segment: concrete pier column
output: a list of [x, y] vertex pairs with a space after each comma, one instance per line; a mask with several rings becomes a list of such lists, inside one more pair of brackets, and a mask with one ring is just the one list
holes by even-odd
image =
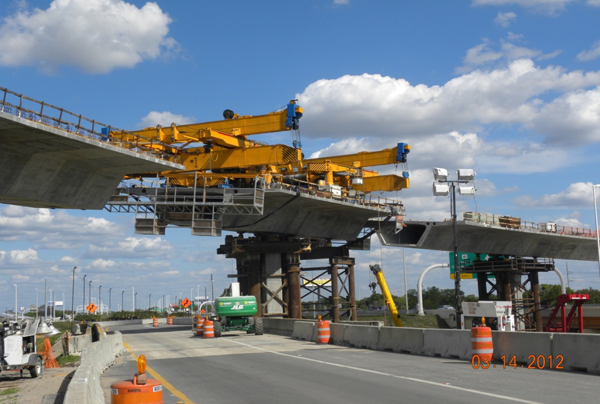
[[282, 259], [281, 253], [267, 253], [261, 254], [262, 260], [262, 273], [266, 287], [262, 292], [262, 301], [265, 306], [263, 315], [272, 314], [284, 314], [285, 310], [282, 304], [283, 300], [282, 286], [283, 282]]

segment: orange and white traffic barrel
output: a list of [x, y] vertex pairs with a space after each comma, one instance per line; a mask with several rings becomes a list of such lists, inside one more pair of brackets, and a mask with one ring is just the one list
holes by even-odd
[[206, 338], [214, 338], [214, 323], [210, 320], [206, 319], [204, 322], [203, 337]]
[[317, 324], [318, 330], [317, 339], [317, 343], [320, 344], [326, 344], [330, 342], [330, 325], [328, 321], [322, 320], [320, 315]]
[[204, 327], [205, 319], [201, 317], [199, 315], [196, 321], [196, 335], [199, 336], [203, 336], [204, 334]]
[[158, 318], [154, 317], [156, 318], [153, 318], [153, 327], [158, 327]]
[[168, 318], [167, 316], [167, 324], [169, 325], [173, 325], [173, 318], [169, 316]]
[[141, 355], [138, 359], [138, 373], [134, 376], [133, 380], [122, 381], [111, 384], [111, 404], [163, 404], [163, 387], [162, 383], [156, 380], [148, 379], [145, 373], [146, 367], [145, 355]]
[[488, 359], [486, 360], [490, 363], [493, 359], [493, 344], [491, 328], [485, 326], [485, 321], [482, 317], [483, 323], [480, 327], [473, 327], [471, 330], [471, 338], [472, 358], [478, 356], [480, 360]]

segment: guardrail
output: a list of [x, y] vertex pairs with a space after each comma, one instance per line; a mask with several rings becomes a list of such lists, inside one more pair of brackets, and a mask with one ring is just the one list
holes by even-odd
[[[0, 86], [0, 111], [34, 122], [42, 124], [88, 138], [109, 143], [109, 144], [138, 153], [180, 164], [181, 158], [153, 149], [154, 146], [164, 146], [171, 149], [176, 147], [151, 139], [93, 120], [59, 107], [23, 95], [4, 88]], [[124, 136], [131, 136], [137, 140], [135, 142], [125, 141]]]
[[555, 223], [549, 222], [539, 223], [523, 221], [519, 218], [498, 215], [473, 212], [463, 212], [463, 221], [481, 224], [491, 227], [494, 227], [512, 230], [546, 234], [553, 234], [586, 238], [597, 238], [596, 231], [589, 229], [558, 225]]

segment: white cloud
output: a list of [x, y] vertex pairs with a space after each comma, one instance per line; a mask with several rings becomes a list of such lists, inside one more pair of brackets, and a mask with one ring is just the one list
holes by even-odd
[[87, 240], [92, 240], [99, 236], [109, 238], [118, 237], [124, 233], [125, 227], [109, 221], [103, 218], [74, 216], [63, 210], [51, 211], [47, 209], [39, 209], [10, 205], [0, 205], [0, 241], [6, 241], [25, 240], [33, 242], [46, 248], [71, 248], [79, 246]]
[[[592, 47], [589, 51], [584, 51], [580, 52], [577, 56], [578, 59], [582, 61], [590, 61], [600, 57], [600, 41], [597, 41]], [[598, 0], [599, 5], [600, 7], [600, 0]]]
[[547, 60], [555, 57], [561, 53], [560, 49], [546, 54], [539, 50], [531, 49], [516, 45], [510, 41], [519, 41], [521, 37], [512, 33], [508, 33], [509, 41], [505, 41], [501, 41], [501, 45], [499, 50], [492, 50], [492, 45], [490, 41], [486, 39], [480, 44], [468, 49], [465, 57], [463, 66], [455, 69], [457, 73], [466, 73], [473, 70], [479, 66], [490, 65], [494, 62], [506, 61], [510, 62], [522, 59]]
[[74, 66], [87, 73], [106, 73], [118, 68], [131, 68], [144, 60], [158, 58], [167, 50], [174, 50], [178, 44], [171, 38], [167, 37], [168, 27], [172, 20], [160, 8], [156, 3], [147, 3], [141, 8], [121, 0], [54, 0], [47, 9], [21, 10], [6, 19], [0, 27], [0, 65], [14, 67], [29, 65], [36, 65], [49, 72], [55, 71], [58, 66], [67, 65]]
[[503, 27], [507, 27], [513, 22], [516, 20], [516, 13], [512, 12], [499, 12], [496, 17], [494, 21], [497, 24]]
[[[566, 108], [561, 114], [576, 119], [580, 115], [588, 120], [578, 127], [578, 122], [570, 121], [564, 124], [562, 135], [570, 137], [571, 144], [581, 144], [597, 138], [600, 128], [587, 124], [596, 120], [593, 111], [585, 114], [578, 110], [585, 99], [594, 100], [597, 90], [580, 91], [585, 88], [600, 85], [600, 72], [567, 71], [562, 68], [554, 66], [543, 68], [536, 66], [531, 59], [520, 59], [509, 63], [506, 67], [488, 71], [478, 70], [457, 77], [440, 86], [412, 85], [403, 79], [366, 74], [356, 76], [346, 75], [334, 80], [322, 79], [311, 84], [297, 97], [301, 105], [309, 112], [303, 120], [304, 137], [361, 138], [366, 136], [414, 142], [424, 136], [430, 136], [441, 133], [480, 131], [482, 125], [500, 124], [517, 125], [549, 137], [551, 143], [561, 138], [554, 130], [550, 130], [538, 117], [546, 114], [545, 107], [550, 108], [552, 103], [547, 104], [540, 97], [556, 93], [561, 96], [555, 100]], [[575, 138], [571, 129], [577, 129]]]
[[334, 0], [334, 4], [341, 5], [346, 5], [350, 3], [350, 0]]
[[524, 196], [516, 198], [514, 201], [518, 207], [525, 208], [530, 208], [533, 206], [537, 208], [568, 208], [570, 209], [578, 207], [586, 208], [592, 205], [592, 183], [588, 182], [580, 182], [569, 185], [564, 191], [554, 194], [546, 194], [538, 198], [535, 198], [531, 196]]
[[600, 0], [587, 0], [587, 4], [591, 6], [600, 7]]
[[151, 111], [139, 122], [137, 126], [141, 128], [150, 127], [154, 127], [160, 124], [161, 126], [166, 127], [170, 127], [172, 123], [176, 123], [177, 125], [181, 125], [190, 124], [195, 122], [195, 118], [176, 114], [167, 111], [159, 112], [155, 111]]
[[159, 256], [168, 258], [173, 252], [173, 247], [169, 242], [164, 239], [159, 237], [150, 238], [128, 237], [124, 240], [116, 242], [109, 242], [102, 246], [90, 245], [88, 250], [83, 257], [88, 258], [146, 258]]
[[476, 6], [485, 6], [483, 5], [497, 6], [516, 5], [536, 11], [543, 12], [550, 14], [554, 14], [565, 9], [566, 5], [575, 1], [576, 0], [473, 0], [472, 4]]
[[0, 251], [0, 264], [8, 266], [16, 266], [33, 265], [38, 263], [39, 259], [36, 251], [31, 248], [25, 250], [13, 250], [8, 252], [4, 251]]

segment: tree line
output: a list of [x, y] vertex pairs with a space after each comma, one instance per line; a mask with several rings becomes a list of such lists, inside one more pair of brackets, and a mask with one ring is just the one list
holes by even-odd
[[[423, 303], [424, 309], [436, 309], [444, 305], [456, 306], [455, 289], [440, 289], [433, 286], [423, 290]], [[540, 284], [540, 299], [543, 307], [552, 307], [556, 305], [558, 297], [561, 293], [561, 285]], [[381, 293], [374, 293], [369, 296], [357, 301], [357, 308], [366, 311], [370, 309], [384, 307], [385, 305], [383, 297]], [[586, 304], [600, 304], [600, 290], [590, 288], [574, 290], [568, 287], [566, 290], [568, 294], [578, 293], [579, 294], [588, 294], [590, 298]], [[408, 298], [409, 309], [416, 309], [418, 300], [416, 289], [409, 289], [407, 294]], [[399, 310], [406, 310], [405, 295], [399, 296], [392, 295], [394, 302]], [[462, 296], [462, 300], [466, 302], [475, 302], [479, 301], [478, 297], [473, 294], [465, 295], [463, 291]], [[496, 295], [491, 294], [489, 300], [498, 300]]]

